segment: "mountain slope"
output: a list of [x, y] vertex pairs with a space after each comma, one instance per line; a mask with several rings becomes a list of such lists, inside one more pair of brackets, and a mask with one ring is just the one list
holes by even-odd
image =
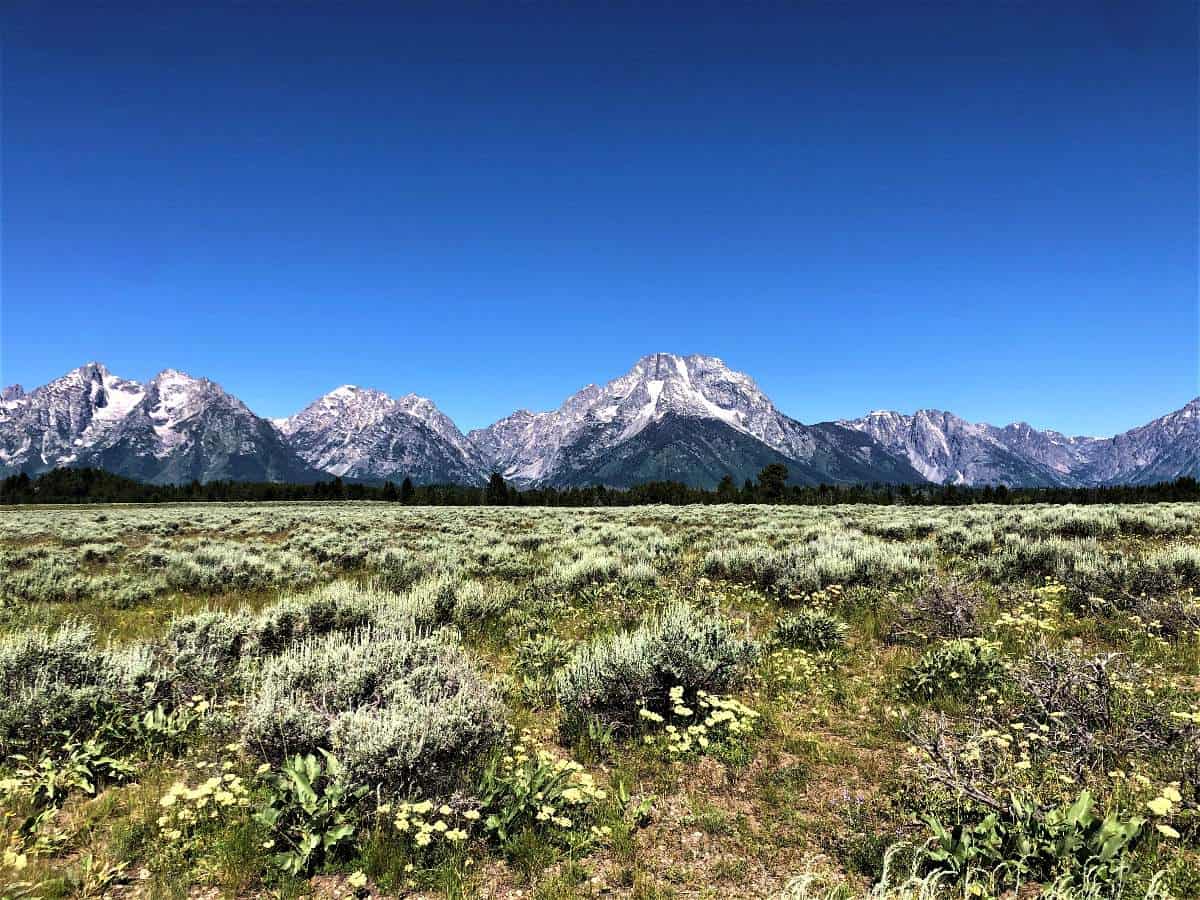
[[793, 483], [920, 482], [1076, 487], [1151, 483], [1200, 474], [1200, 397], [1174, 412], [1111, 438], [1074, 437], [1017, 423], [1001, 427], [970, 422], [946, 411], [924, 409], [910, 415], [881, 410], [855, 420], [805, 425], [781, 412], [747, 374], [733, 371], [715, 357], [658, 353], [642, 357], [628, 372], [603, 385], [588, 385], [551, 412], [520, 411], [466, 436], [429, 400], [411, 393], [395, 399], [382, 392], [349, 386], [336, 389], [289, 418], [266, 421], [211, 381], [167, 369], [146, 384], [119, 378], [98, 362], [85, 365], [27, 393], [18, 384], [0, 390], [0, 477], [22, 472], [35, 475], [60, 466], [93, 466], [155, 484], [199, 480], [309, 481], [337, 475], [353, 480], [482, 483], [493, 468], [518, 486], [632, 485], [646, 480], [669, 479], [711, 488], [726, 474], [741, 482], [774, 461], [787, 465]]
[[172, 483], [226, 479], [253, 481], [313, 481], [321, 476], [299, 458], [269, 422], [253, 414], [243, 403], [207, 379], [198, 379], [174, 370], [165, 370], [147, 384], [144, 398], [129, 413], [119, 428], [80, 458], [80, 464], [94, 465], [124, 476], [155, 483]]
[[879, 411], [841, 424], [868, 434], [895, 454], [903, 454], [917, 471], [933, 482], [970, 485], [1001, 484], [1009, 486], [1097, 486], [1123, 484], [1147, 484], [1200, 473], [1200, 397], [1181, 409], [1145, 425], [1110, 438], [1070, 437], [1051, 430], [1038, 430], [1022, 422], [1001, 427], [972, 423], [940, 410], [919, 410], [911, 416], [891, 411]]
[[145, 385], [115, 377], [100, 363], [90, 363], [28, 394], [0, 403], [0, 472], [36, 474], [59, 466], [91, 466], [152, 483], [175, 483], [193, 480], [310, 481], [320, 476], [305, 464], [283, 441], [273, 427], [213, 382], [166, 369]]
[[[1027, 452], [1023, 454], [1009, 446], [1001, 429], [968, 422], [948, 412], [926, 409], [909, 416], [890, 411], [876, 411], [860, 419], [840, 423], [868, 435], [893, 453], [905, 456], [914, 468], [929, 481], [964, 485], [990, 484], [1053, 486], [1069, 483], [1069, 475]], [[1031, 444], [1030, 436], [1021, 434], [1013, 425], [1009, 440]]]
[[1179, 410], [1151, 422], [1108, 439], [1087, 439], [1080, 451], [1084, 462], [1078, 473], [1083, 484], [1150, 484], [1186, 476], [1200, 477], [1200, 398], [1195, 398]]
[[76, 464], [81, 455], [87, 455], [91, 447], [106, 440], [110, 433], [119, 427], [127, 415], [144, 398], [145, 388], [137, 383], [116, 377], [102, 364], [93, 361], [27, 394], [17, 386], [6, 389], [0, 404], [0, 472], [36, 474], [58, 466]]
[[481, 483], [486, 476], [486, 464], [480, 453], [430, 400], [411, 394], [395, 399], [380, 391], [344, 385], [316, 400], [298, 414], [275, 423], [289, 444], [310, 466], [335, 475], [365, 481], [401, 480], [410, 476], [415, 483]]
[[718, 358], [695, 355], [686, 357], [662, 353], [642, 357], [628, 373], [602, 386], [590, 385], [568, 398], [558, 410], [539, 414], [521, 410], [487, 428], [471, 432], [468, 437], [505, 477], [519, 485], [545, 484], [557, 486], [604, 483], [615, 487], [662, 476], [699, 486], [714, 486], [725, 473], [740, 479], [754, 474], [768, 462], [786, 462], [796, 482], [877, 480], [920, 481], [920, 477], [909, 465], [862, 436], [834, 424], [807, 427], [779, 412], [748, 375], [730, 370]]

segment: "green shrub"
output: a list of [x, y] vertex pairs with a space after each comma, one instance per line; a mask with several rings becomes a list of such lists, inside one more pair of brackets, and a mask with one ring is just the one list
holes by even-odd
[[277, 553], [269, 556], [239, 548], [217, 545], [188, 552], [173, 552], [164, 556], [166, 583], [173, 589], [195, 593], [212, 593], [236, 591], [252, 591], [287, 585], [296, 585], [310, 582], [316, 577], [316, 571], [312, 565], [293, 553]]
[[596, 804], [606, 798], [606, 791], [597, 788], [591, 775], [577, 762], [555, 757], [546, 750], [533, 750], [521, 742], [507, 752], [494, 754], [483, 772], [477, 791], [486, 830], [503, 844], [524, 831], [535, 831], [564, 842], [576, 842], [589, 836], [588, 826], [594, 817]]
[[92, 593], [92, 580], [79, 574], [75, 566], [58, 558], [36, 559], [28, 568], [7, 572], [0, 581], [0, 600], [57, 603], [77, 602], [86, 598]]
[[683, 603], [675, 603], [631, 632], [604, 637], [578, 648], [565, 668], [555, 678], [555, 692], [562, 711], [562, 726], [566, 734], [583, 734], [589, 721], [597, 720], [608, 726], [630, 729], [636, 725], [641, 708], [664, 714], [672, 704], [670, 690], [681, 685], [689, 702], [702, 690], [717, 694], [738, 682], [758, 651], [753, 641], [736, 638], [723, 618], [702, 613]]
[[253, 643], [255, 626], [254, 618], [245, 613], [228, 613], [210, 610], [176, 618], [169, 624], [161, 648], [165, 666], [172, 673], [171, 690], [178, 697], [215, 693], [222, 687], [232, 683], [243, 655]]
[[417, 625], [432, 621], [431, 614], [421, 600], [339, 582], [302, 594], [285, 597], [255, 616], [242, 612], [205, 611], [174, 619], [161, 646], [165, 667], [172, 672], [173, 687], [178, 696], [213, 692], [237, 685], [246, 664], [285, 651], [306, 639], [334, 633], [346, 633], [371, 627], [380, 633], [391, 629], [405, 632]]
[[554, 673], [568, 661], [575, 642], [561, 639], [552, 634], [529, 635], [517, 647], [514, 669], [520, 691], [526, 702], [536, 705], [547, 703], [554, 696]]
[[849, 629], [848, 625], [837, 617], [820, 610], [803, 610], [794, 615], [778, 618], [772, 635], [777, 642], [786, 646], [813, 651], [828, 651], [844, 646]]
[[1012, 794], [1005, 809], [990, 812], [977, 822], [959, 820], [947, 826], [933, 816], [925, 817], [933, 838], [924, 852], [932, 866], [961, 878], [973, 869], [994, 872], [1001, 884], [1048, 882], [1064, 875], [1077, 881], [1090, 880], [1118, 884], [1132, 852], [1141, 838], [1145, 819], [1136, 816], [1123, 820], [1114, 809], [1102, 818], [1095, 813], [1092, 795], [1085, 789], [1073, 803], [1044, 810]]
[[266, 801], [255, 813], [254, 819], [268, 830], [279, 849], [271, 858], [277, 867], [293, 876], [305, 875], [317, 865], [335, 857], [349, 842], [356, 830], [350, 816], [353, 806], [366, 793], [364, 788], [351, 788], [347, 783], [344, 769], [335, 757], [323, 751], [320, 756], [311, 754], [294, 756], [284, 762], [280, 771], [269, 778], [269, 794]]
[[927, 700], [939, 697], [972, 698], [997, 683], [1005, 673], [1006, 669], [997, 643], [979, 637], [944, 641], [926, 653], [907, 671], [900, 685], [901, 694], [911, 699]]
[[287, 597], [260, 612], [253, 625], [255, 652], [261, 655], [281, 652], [304, 638], [339, 632], [353, 631], [378, 622], [380, 609], [394, 596], [360, 589], [353, 585], [334, 583], [303, 595]]

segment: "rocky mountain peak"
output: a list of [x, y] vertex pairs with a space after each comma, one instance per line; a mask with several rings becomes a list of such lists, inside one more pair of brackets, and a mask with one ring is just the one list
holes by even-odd
[[725, 475], [752, 477], [764, 463], [783, 462], [801, 483], [926, 480], [964, 484], [1053, 485], [1073, 486], [1147, 483], [1200, 473], [1200, 396], [1174, 412], [1112, 438], [1070, 437], [1020, 421], [1000, 427], [971, 422], [943, 409], [925, 408], [909, 414], [879, 408], [857, 420], [805, 425], [783, 414], [749, 375], [732, 369], [716, 356], [657, 353], [643, 355], [626, 372], [603, 384], [589, 384], [567, 397], [557, 409], [540, 413], [522, 409], [466, 437], [430, 398], [413, 393], [394, 398], [379, 390], [345, 383], [290, 417], [266, 422], [213, 381], [166, 368], [144, 385], [117, 377], [100, 362], [88, 363], [28, 393], [15, 385], [0, 391], [0, 475], [40, 472], [61, 465], [93, 465], [149, 481], [227, 478], [302, 480], [324, 473], [372, 481], [410, 477], [419, 482], [481, 483], [494, 468], [519, 485], [632, 484], [661, 477], [713, 485]]
[[307, 463], [318, 469], [343, 477], [380, 481], [411, 477], [416, 481], [474, 483], [484, 478], [484, 464], [479, 452], [430, 399], [411, 392], [396, 399], [379, 390], [344, 384], [319, 398], [298, 413], [274, 424]]

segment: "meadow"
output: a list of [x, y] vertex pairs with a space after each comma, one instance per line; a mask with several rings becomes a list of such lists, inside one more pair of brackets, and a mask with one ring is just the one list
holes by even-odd
[[0, 523], [0, 897], [221, 897], [752, 898], [1191, 898], [1200, 896], [1200, 539], [1200, 505], [885, 507], [694, 506], [613, 509], [419, 508], [377, 502], [9, 507]]

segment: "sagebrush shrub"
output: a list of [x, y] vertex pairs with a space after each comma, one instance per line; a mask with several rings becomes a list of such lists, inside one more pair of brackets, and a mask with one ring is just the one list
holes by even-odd
[[168, 628], [161, 646], [164, 667], [172, 672], [173, 687], [178, 696], [212, 692], [236, 685], [248, 664], [285, 651], [304, 640], [333, 633], [346, 633], [370, 627], [378, 633], [394, 630], [404, 633], [419, 625], [433, 624], [432, 609], [421, 599], [338, 582], [302, 594], [287, 596], [254, 616], [244, 612], [204, 611], [174, 619]]
[[276, 553], [269, 556], [239, 548], [218, 545], [196, 549], [190, 552], [171, 552], [165, 555], [165, 575], [168, 586], [178, 590], [197, 593], [209, 593], [262, 590], [273, 586], [296, 585], [311, 582], [317, 575], [314, 567], [297, 555], [289, 553]]
[[494, 690], [479, 675], [460, 646], [444, 632], [428, 636], [414, 629], [406, 634], [394, 630], [381, 633], [368, 630], [309, 639], [264, 662], [256, 674], [244, 711], [244, 734], [247, 744], [267, 760], [278, 762], [291, 755], [329, 750], [345, 765], [352, 782], [389, 795], [404, 793], [418, 786], [427, 794], [450, 789], [456, 777], [494, 743], [503, 730], [503, 708]]
[[162, 642], [161, 651], [166, 668], [172, 673], [171, 689], [179, 697], [212, 693], [235, 678], [238, 665], [254, 640], [255, 622], [253, 617], [243, 612], [233, 613], [210, 610], [176, 618], [169, 624]]
[[706, 574], [741, 581], [751, 581], [763, 590], [782, 596], [812, 592], [833, 584], [890, 584], [921, 573], [932, 548], [926, 544], [898, 545], [867, 535], [853, 536], [840, 531], [824, 530], [815, 534], [810, 540], [781, 549], [760, 545], [716, 548], [704, 557], [703, 567]]
[[667, 710], [672, 687], [682, 686], [689, 700], [701, 689], [715, 694], [733, 686], [742, 676], [759, 649], [753, 641], [735, 637], [726, 621], [717, 615], [701, 613], [684, 603], [674, 603], [632, 631], [603, 637], [578, 648], [555, 680], [555, 693], [562, 712], [563, 731], [576, 734], [593, 718], [611, 726], [630, 728], [636, 724], [639, 710], [644, 707], [659, 712]]
[[261, 612], [254, 623], [255, 653], [270, 654], [280, 652], [303, 638], [323, 635], [337, 631], [352, 631], [378, 622], [381, 610], [392, 596], [359, 589], [355, 586], [338, 582], [303, 595], [286, 597]]
[[140, 646], [112, 654], [97, 646], [94, 630], [88, 625], [71, 620], [54, 631], [30, 630], [0, 639], [0, 691], [5, 699], [0, 705], [0, 752], [7, 755], [20, 746], [41, 747], [60, 742], [64, 736], [74, 734], [90, 737], [98, 722], [113, 714], [138, 712], [153, 697], [155, 690], [150, 653]]
[[76, 602], [86, 598], [92, 593], [92, 580], [79, 574], [74, 565], [55, 557], [34, 560], [28, 568], [7, 572], [0, 580], [0, 603], [5, 599], [30, 602]]

